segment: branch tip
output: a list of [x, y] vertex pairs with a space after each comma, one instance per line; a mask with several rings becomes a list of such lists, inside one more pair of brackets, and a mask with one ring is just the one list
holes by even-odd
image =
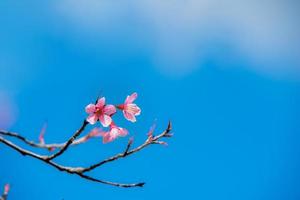
[[141, 187], [143, 187], [145, 184], [145, 182], [141, 182], [141, 183], [136, 184], [136, 186]]
[[169, 121], [168, 126], [166, 130], [166, 133], [169, 133], [172, 129], [172, 125], [171, 121]]

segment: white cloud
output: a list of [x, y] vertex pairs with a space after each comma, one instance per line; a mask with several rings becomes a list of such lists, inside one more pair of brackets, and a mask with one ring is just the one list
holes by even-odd
[[214, 40], [224, 40], [251, 63], [252, 68], [259, 72], [279, 77], [299, 76], [300, 52], [300, 28], [297, 23], [298, 10], [293, 2], [276, 0], [267, 2], [244, 0], [246, 1], [232, 0], [227, 1], [207, 0], [172, 1], [150, 0], [128, 1], [88, 0], [62, 0], [57, 2], [56, 9], [62, 17], [73, 25], [75, 30], [97, 34], [104, 31], [109, 31], [111, 27], [130, 22], [137, 19], [141, 21], [137, 30], [137, 38], [141, 33], [141, 29], [150, 36], [154, 42], [150, 48], [154, 48], [153, 61], [154, 65], [164, 73], [174, 76], [182, 76], [191, 73], [203, 65], [201, 61], [206, 58], [210, 46], [215, 45]]

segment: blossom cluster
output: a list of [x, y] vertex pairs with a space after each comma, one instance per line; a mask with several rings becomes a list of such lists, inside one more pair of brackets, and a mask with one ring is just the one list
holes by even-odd
[[86, 121], [91, 124], [95, 124], [99, 121], [103, 127], [109, 127], [109, 131], [99, 131], [99, 135], [103, 137], [103, 143], [113, 142], [116, 138], [126, 136], [129, 132], [124, 128], [122, 128], [116, 125], [116, 124], [113, 120], [113, 115], [117, 113], [117, 109], [123, 112], [125, 119], [132, 122], [136, 122], [136, 116], [140, 115], [141, 110], [134, 102], [138, 96], [136, 92], [126, 97], [124, 104], [116, 105], [106, 104], [106, 100], [105, 97], [99, 98], [95, 104], [90, 104], [85, 107], [85, 110], [88, 114]]

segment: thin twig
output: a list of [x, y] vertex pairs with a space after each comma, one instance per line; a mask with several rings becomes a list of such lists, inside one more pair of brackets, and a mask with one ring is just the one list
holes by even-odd
[[133, 138], [130, 138], [127, 145], [125, 150], [123, 154], [123, 158], [124, 157], [127, 155], [130, 148], [133, 142]]
[[79, 171], [80, 168], [65, 167], [58, 164], [52, 161], [48, 160], [47, 161], [47, 156], [42, 156], [20, 147], [9, 141], [1, 137], [0, 138], [0, 142], [1, 142], [6, 145], [15, 150], [24, 156], [29, 156], [35, 158], [44, 162], [56, 168], [61, 171], [68, 171], [69, 173], [73, 173], [77, 171]]
[[2, 195], [0, 196], [0, 200], [7, 200], [8, 193], [6, 192], [8, 191], [4, 191]]
[[[150, 140], [148, 139], [141, 145], [135, 148], [130, 151], [126, 150], [130, 148], [129, 143], [124, 153], [119, 153], [113, 156], [99, 162], [95, 164], [90, 166], [83, 169], [82, 172], [87, 172], [92, 170], [106, 163], [114, 161], [121, 158], [125, 158], [126, 157], [143, 149], [151, 144], [153, 144], [161, 138], [166, 136], [171, 130], [171, 122], [169, 122], [168, 125], [167, 129], [160, 134], [154, 137]], [[168, 135], [167, 137], [169, 137]]]
[[141, 187], [145, 184], [143, 183], [136, 183], [128, 184], [120, 183], [105, 181], [88, 176], [84, 174], [83, 175], [82, 168], [78, 167], [66, 167], [58, 164], [52, 161], [47, 159], [47, 157], [36, 154], [30, 151], [24, 149], [1, 137], [0, 138], [0, 142], [1, 142], [6, 145], [20, 153], [25, 156], [27, 155], [28, 156], [35, 158], [44, 162], [52, 166], [61, 171], [62, 171], [66, 172], [70, 174], [74, 174], [79, 176], [85, 179], [92, 181], [110, 185], [114, 186], [123, 187]]
[[[33, 141], [27, 139], [23, 136], [19, 135], [19, 134], [2, 130], [0, 130], [0, 135], [8, 136], [16, 138], [20, 140], [26, 144], [33, 147], [45, 149], [49, 150], [50, 149], [59, 149], [63, 148], [66, 144], [66, 142], [62, 143], [53, 143], [45, 144], [37, 143]], [[85, 142], [88, 136], [89, 135], [86, 135], [73, 141], [71, 145], [78, 145]]]
[[94, 178], [86, 175], [82, 173], [75, 173], [78, 175], [83, 178], [91, 181], [105, 184], [114, 186], [127, 188], [132, 187], [143, 187], [145, 183], [143, 182], [128, 184], [117, 183], [113, 182], [105, 181], [97, 179]]
[[1, 195], [0, 200], [7, 200], [7, 194], [2, 194], [2, 197]]
[[[98, 163], [85, 168], [79, 167], [73, 167], [63, 166], [58, 164], [52, 160], [65, 152], [70, 145], [81, 139], [75, 140], [83, 131], [88, 123], [85, 120], [80, 128], [67, 142], [63, 143], [64, 144], [58, 152], [53, 154], [54, 155], [46, 156], [40, 155], [33, 152], [25, 149], [0, 136], [0, 142], [13, 149], [23, 155], [32, 157], [54, 167], [59, 170], [70, 174], [74, 174], [80, 176], [80, 177], [91, 181], [110, 185], [120, 187], [126, 187], [124, 188], [133, 187], [142, 187], [145, 183], [142, 182], [138, 183], [134, 183], [128, 184], [112, 182], [102, 180], [91, 177], [85, 174], [85, 173], [94, 169], [106, 163], [111, 162], [120, 158], [124, 158], [143, 149], [151, 144], [155, 144], [160, 138], [165, 137], [171, 137], [172, 135], [168, 133], [171, 131], [171, 123], [169, 122], [167, 129], [160, 134], [154, 137], [150, 137], [141, 145], [131, 150], [130, 149], [133, 141], [131, 138], [129, 141], [124, 152], [115, 155]], [[27, 144], [31, 146], [39, 147], [37, 144], [28, 140], [24, 137], [17, 134], [5, 131], [0, 131], [0, 134], [17, 138], [21, 140]], [[6, 200], [2, 195], [2, 199], [1, 200]]]
[[67, 149], [78, 136], [83, 132], [85, 128], [88, 124], [89, 123], [85, 120], [84, 120], [82, 125], [75, 133], [66, 143], [59, 151], [50, 156], [49, 156], [45, 159], [50, 160], [51, 160], [59, 156], [64, 153]]

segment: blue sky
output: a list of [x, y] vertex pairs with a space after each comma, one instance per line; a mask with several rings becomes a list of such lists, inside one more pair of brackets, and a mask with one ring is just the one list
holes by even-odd
[[[92, 175], [107, 180], [122, 182], [146, 181], [145, 188], [123, 189], [93, 183], [58, 171], [29, 157], [24, 157], [0, 144], [0, 187], [7, 182], [11, 183], [10, 199], [73, 199], [179, 199], [183, 198], [213, 200], [282, 199], [295, 200], [300, 198], [300, 186], [299, 110], [300, 90], [299, 28], [297, 24], [299, 4], [295, 1], [230, 1], [221, 3], [216, 1], [125, 1], [119, 2], [88, 0], [68, 0], [45, 2], [32, 0], [25, 2], [0, 2], [1, 21], [0, 34], [0, 127], [17, 132], [33, 140], [37, 140], [39, 132], [45, 121], [49, 123], [45, 138], [49, 142], [65, 141], [78, 127], [85, 117], [84, 107], [99, 95], [103, 95], [113, 104], [122, 103], [127, 95], [135, 91], [139, 94], [137, 101], [143, 112], [134, 125], [118, 116], [116, 120], [120, 125], [127, 128], [137, 144], [145, 139], [145, 134], [156, 118], [158, 132], [165, 128], [169, 119], [173, 121], [174, 137], [168, 140], [168, 147], [154, 146], [127, 159], [113, 163], [96, 170]], [[86, 166], [123, 150], [128, 138], [122, 138], [105, 146], [99, 139], [71, 149], [57, 161], [67, 165]]]

